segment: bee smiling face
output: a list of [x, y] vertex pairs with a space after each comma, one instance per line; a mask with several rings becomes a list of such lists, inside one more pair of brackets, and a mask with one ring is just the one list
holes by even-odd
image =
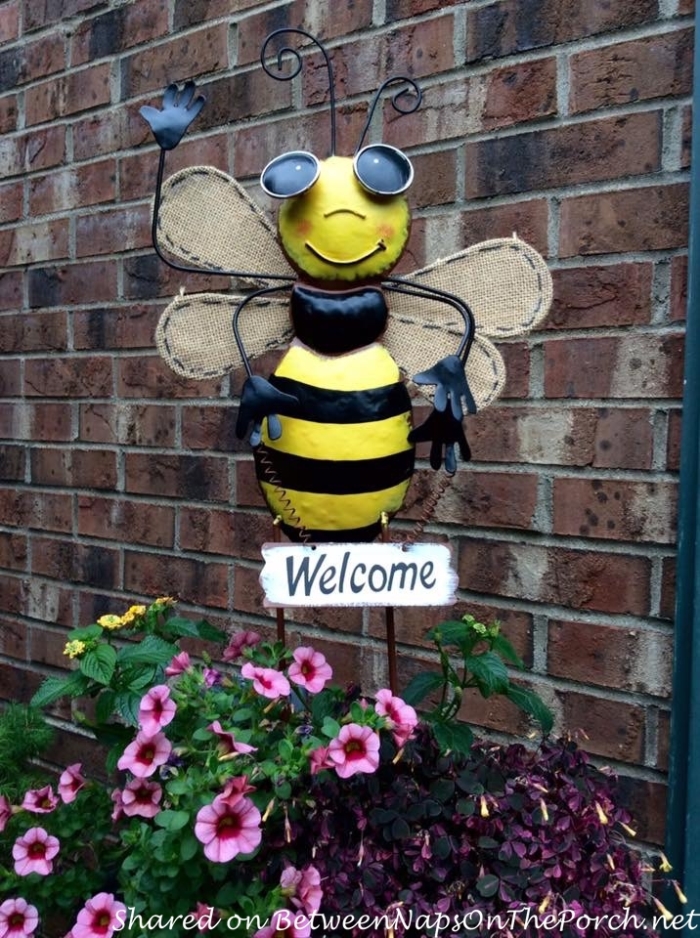
[[286, 199], [279, 213], [278, 230], [283, 249], [291, 264], [312, 281], [349, 283], [374, 280], [388, 272], [400, 259], [408, 239], [410, 228], [410, 211], [402, 193], [410, 184], [413, 174], [411, 166], [404, 154], [388, 145], [374, 145], [361, 150], [353, 159], [333, 155], [321, 163], [311, 154], [301, 152], [286, 154], [271, 162], [261, 175], [261, 185], [270, 195]]

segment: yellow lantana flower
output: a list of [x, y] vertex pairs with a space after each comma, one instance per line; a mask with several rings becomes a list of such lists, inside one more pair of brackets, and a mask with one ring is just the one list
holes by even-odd
[[72, 640], [67, 643], [62, 653], [72, 659], [78, 657], [85, 651], [87, 647], [86, 643], [80, 640]]
[[177, 601], [173, 597], [167, 596], [157, 598], [154, 602], [154, 605], [163, 606], [170, 606], [175, 605]]
[[97, 623], [104, 628], [111, 630], [121, 628], [124, 623], [122, 617], [112, 614], [106, 614], [97, 619]]

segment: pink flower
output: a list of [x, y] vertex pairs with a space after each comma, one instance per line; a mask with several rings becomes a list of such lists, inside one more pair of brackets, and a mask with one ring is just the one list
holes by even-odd
[[214, 931], [221, 919], [220, 916], [214, 907], [198, 902], [195, 913], [197, 925], [197, 930], [198, 934], [203, 934], [210, 931]]
[[205, 667], [202, 672], [203, 674], [205, 686], [212, 687], [221, 684], [222, 678], [221, 672], [216, 669]]
[[232, 661], [239, 657], [243, 652], [247, 648], [253, 647], [261, 642], [261, 637], [259, 633], [249, 630], [236, 633], [231, 639], [228, 645], [222, 654], [222, 660], [226, 662]]
[[251, 800], [239, 795], [234, 800], [217, 797], [211, 804], [200, 809], [197, 815], [195, 827], [195, 835], [200, 842], [204, 844], [204, 855], [213, 862], [228, 862], [238, 855], [250, 853], [260, 844], [262, 837], [260, 813]]
[[321, 746], [309, 752], [310, 768], [311, 775], [317, 775], [321, 770], [334, 767], [334, 763], [328, 759], [328, 747]]
[[136, 778], [129, 782], [125, 787], [121, 795], [121, 808], [125, 816], [139, 816], [147, 818], [152, 818], [161, 811], [159, 804], [163, 793], [160, 785], [142, 778]]
[[282, 909], [273, 913], [268, 924], [254, 934], [253, 938], [300, 938], [310, 938], [311, 921], [305, 914], [297, 910]]
[[139, 732], [133, 742], [128, 745], [117, 764], [119, 769], [131, 771], [134, 776], [142, 778], [151, 776], [158, 767], [166, 763], [170, 755], [172, 748], [171, 744], [164, 734], [160, 733], [150, 736], [143, 732]]
[[290, 692], [290, 686], [286, 677], [280, 672], [274, 669], [255, 666], [250, 662], [246, 662], [241, 669], [241, 675], [245, 678], [253, 680], [253, 687], [257, 693], [270, 699], [276, 699], [281, 696], [288, 696]]
[[219, 721], [214, 721], [207, 727], [211, 732], [216, 735], [219, 741], [219, 750], [222, 755], [228, 755], [233, 753], [246, 754], [257, 751], [256, 747], [251, 746], [248, 744], [236, 741], [233, 733], [223, 730]]
[[121, 788], [115, 788], [111, 794], [111, 799], [114, 803], [115, 806], [111, 816], [112, 821], [116, 821], [123, 817], [125, 813], [123, 809], [124, 807]]
[[78, 791], [85, 785], [85, 779], [81, 773], [82, 763], [77, 763], [67, 767], [65, 771], [60, 775], [58, 786], [58, 793], [62, 801], [67, 804], [73, 802], [77, 796]]
[[216, 800], [223, 802], [231, 806], [235, 804], [245, 795], [256, 790], [254, 786], [250, 785], [247, 776], [238, 776], [233, 778], [228, 779], [221, 793], [218, 795]]
[[12, 852], [12, 856], [15, 861], [14, 867], [17, 875], [24, 876], [34, 872], [44, 876], [50, 874], [53, 868], [52, 860], [58, 854], [60, 845], [59, 840], [40, 827], [34, 827], [29, 829], [15, 841]]
[[375, 712], [388, 719], [396, 742], [398, 746], [404, 745], [413, 734], [414, 730], [418, 723], [418, 717], [413, 707], [407, 704], [400, 698], [392, 695], [391, 690], [385, 689], [379, 691], [376, 696]]
[[294, 660], [287, 671], [290, 679], [304, 688], [311, 693], [319, 693], [332, 676], [332, 669], [322, 654], [309, 647], [301, 647], [296, 649], [293, 653]]
[[41, 789], [27, 791], [22, 802], [22, 807], [26, 810], [33, 813], [49, 813], [53, 811], [59, 803], [59, 799], [55, 794], [51, 786], [46, 786]]
[[101, 892], [89, 899], [83, 908], [78, 914], [77, 921], [71, 932], [73, 938], [110, 938], [116, 930], [120, 930], [126, 921], [127, 909], [123, 903], [115, 900], [113, 894]]
[[176, 676], [191, 670], [191, 660], [189, 654], [183, 651], [173, 657], [170, 663], [165, 669], [165, 675], [168, 677]]
[[27, 903], [22, 897], [15, 899], [8, 899], [0, 905], [0, 938], [29, 938], [34, 932], [38, 924], [38, 913], [35, 907]]
[[290, 898], [291, 902], [296, 908], [304, 911], [309, 916], [319, 910], [323, 894], [320, 884], [321, 880], [319, 871], [314, 867], [309, 865], [302, 872], [291, 866], [286, 868], [281, 875], [280, 884], [283, 895]]
[[159, 731], [173, 720], [176, 712], [176, 703], [170, 699], [170, 688], [166, 685], [158, 685], [151, 688], [141, 700], [138, 715], [139, 724], [144, 733], [150, 736], [155, 736]]
[[380, 740], [378, 734], [369, 727], [351, 723], [342, 727], [337, 737], [330, 742], [328, 749], [328, 757], [340, 778], [347, 778], [357, 773], [372, 773], [378, 768]]
[[0, 795], [0, 833], [4, 830], [6, 825], [12, 814], [12, 806], [5, 796]]

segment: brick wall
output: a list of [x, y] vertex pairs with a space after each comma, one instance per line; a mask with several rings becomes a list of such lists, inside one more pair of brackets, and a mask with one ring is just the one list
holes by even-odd
[[[0, 696], [27, 699], [44, 674], [64, 667], [65, 630], [142, 597], [178, 593], [185, 609], [222, 622], [271, 627], [259, 601], [259, 547], [272, 531], [255, 484], [249, 452], [232, 434], [240, 376], [197, 384], [171, 374], [154, 353], [153, 328], [168, 297], [220, 282], [168, 272], [149, 247], [149, 217], [158, 153], [138, 108], [153, 103], [167, 81], [195, 77], [208, 97], [207, 107], [169, 163], [170, 170], [197, 162], [211, 163], [250, 183], [270, 157], [297, 145], [327, 151], [322, 75], [293, 87], [268, 80], [257, 63], [261, 40], [274, 27], [299, 24], [319, 33], [333, 53], [340, 101], [339, 152], [353, 152], [369, 96], [388, 73], [405, 72], [422, 80], [422, 111], [398, 122], [386, 111], [384, 139], [407, 149], [415, 159], [414, 226], [404, 271], [484, 238], [519, 233], [550, 260], [556, 289], [553, 313], [539, 334], [504, 345], [509, 378], [502, 402], [469, 422], [474, 462], [460, 470], [428, 529], [452, 542], [461, 585], [457, 610], [498, 617], [529, 665], [526, 676], [555, 709], [558, 730], [585, 730], [588, 750], [621, 770], [626, 797], [639, 816], [642, 838], [661, 840], [669, 726], [676, 505], [686, 264], [693, 0], [354, 0], [271, 0], [4, 0], [0, 10]], [[306, 611], [295, 614], [291, 640], [313, 638], [331, 657], [341, 678], [360, 678], [369, 690], [386, 680], [381, 617], [376, 611]], [[427, 655], [422, 632], [452, 610], [410, 610], [397, 613], [404, 681]], [[472, 700], [464, 714], [499, 734], [527, 729], [510, 704]], [[425, 469], [417, 475], [408, 516], [417, 516], [425, 494]]]

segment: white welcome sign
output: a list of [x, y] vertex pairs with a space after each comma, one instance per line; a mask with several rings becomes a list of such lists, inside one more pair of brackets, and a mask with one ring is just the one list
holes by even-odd
[[304, 544], [275, 544], [263, 544], [262, 553], [265, 563], [260, 578], [265, 594], [264, 605], [280, 607], [303, 606], [424, 606], [453, 604], [458, 580], [456, 573], [450, 568], [450, 552], [448, 546], [435, 544], [417, 544], [406, 547], [400, 543]]

